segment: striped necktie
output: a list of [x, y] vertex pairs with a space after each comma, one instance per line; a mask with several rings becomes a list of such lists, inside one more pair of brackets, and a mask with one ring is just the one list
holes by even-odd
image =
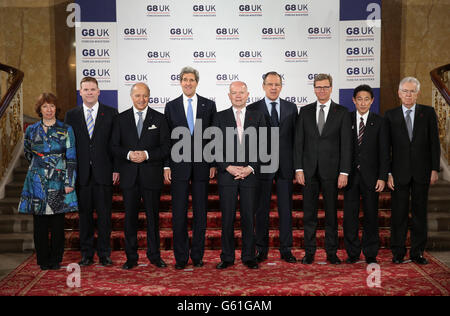
[[89, 137], [92, 138], [94, 127], [94, 121], [92, 115], [93, 109], [87, 109], [88, 113], [88, 115], [86, 119], [87, 129], [88, 129]]
[[362, 142], [363, 136], [365, 131], [365, 127], [364, 120], [361, 116], [360, 121], [359, 128], [358, 141], [358, 145], [360, 146]]

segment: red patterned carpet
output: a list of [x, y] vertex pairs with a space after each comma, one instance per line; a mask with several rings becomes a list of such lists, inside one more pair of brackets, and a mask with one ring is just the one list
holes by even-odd
[[[424, 266], [408, 263], [397, 265], [392, 264], [390, 250], [381, 250], [379, 257], [381, 283], [379, 288], [370, 288], [367, 284], [367, 279], [374, 281], [366, 270], [368, 265], [363, 262], [352, 265], [344, 264], [337, 266], [325, 264], [325, 253], [323, 249], [319, 249], [316, 255], [316, 261], [313, 265], [289, 264], [279, 259], [279, 252], [272, 250], [268, 261], [264, 262], [258, 270], [249, 270], [239, 261], [240, 253], [236, 254], [236, 264], [231, 268], [221, 271], [214, 268], [218, 262], [220, 251], [214, 250], [206, 250], [204, 268], [194, 268], [188, 265], [187, 270], [179, 271], [174, 268], [173, 251], [162, 251], [162, 257], [170, 266], [164, 269], [159, 269], [150, 264], [145, 257], [145, 251], [140, 251], [140, 266], [130, 271], [125, 271], [120, 268], [125, 261], [124, 251], [113, 251], [112, 258], [115, 263], [113, 267], [104, 267], [97, 265], [81, 269], [81, 288], [68, 288], [66, 281], [70, 274], [64, 267], [58, 271], [41, 271], [35, 263], [35, 255], [32, 256], [0, 282], [0, 296], [72, 295], [76, 296], [111, 295], [124, 296], [133, 295], [196, 296], [264, 296], [268, 295], [279, 296], [310, 295], [314, 296], [333, 295], [381, 295], [416, 296], [421, 295], [448, 296], [450, 291], [450, 269], [429, 254], [424, 254], [431, 264]], [[64, 266], [80, 260], [79, 251], [66, 251], [63, 262]], [[303, 258], [304, 250], [294, 250], [294, 255], [298, 258]], [[342, 260], [347, 257], [341, 249], [338, 254]]]

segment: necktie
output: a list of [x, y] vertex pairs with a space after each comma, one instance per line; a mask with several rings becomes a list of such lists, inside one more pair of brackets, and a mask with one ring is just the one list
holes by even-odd
[[241, 120], [240, 116], [241, 114], [241, 110], [237, 110], [236, 115], [236, 121], [238, 133], [239, 138], [239, 142], [242, 143], [242, 141], [243, 129]]
[[142, 118], [143, 112], [140, 111], [138, 112], [137, 113], [139, 117], [137, 124], [137, 129], [139, 138], [140, 138], [143, 126], [143, 122]]
[[325, 116], [324, 109], [325, 105], [321, 104], [320, 107], [319, 115], [318, 120], [318, 127], [319, 133], [321, 136], [323, 128], [325, 124]]
[[278, 113], [276, 109], [276, 102], [271, 102], [272, 107], [271, 112], [271, 123], [272, 127], [279, 127]]
[[92, 114], [93, 109], [87, 109], [88, 113], [86, 120], [87, 127], [90, 139], [91, 138], [92, 138], [94, 127], [94, 123], [93, 119]]
[[187, 119], [187, 120], [191, 135], [193, 135], [194, 131], [194, 123], [193, 112], [192, 103], [192, 99], [188, 99]]
[[364, 119], [361, 116], [360, 120], [359, 129], [358, 141], [358, 145], [361, 145], [363, 136], [365, 131]]
[[412, 111], [413, 110], [407, 110], [406, 113], [406, 123], [408, 134], [410, 141], [412, 141], [413, 132], [412, 123], [411, 119], [410, 114]]

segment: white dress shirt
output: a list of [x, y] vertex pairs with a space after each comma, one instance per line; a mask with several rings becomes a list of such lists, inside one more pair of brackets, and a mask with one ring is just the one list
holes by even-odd
[[[243, 133], [243, 137], [245, 137], [244, 131], [245, 131], [244, 127], [245, 121], [246, 107], [245, 107], [240, 110], [241, 111], [240, 116], [239, 115], [241, 121]], [[238, 108], [237, 110], [233, 105], [232, 108], [235, 120], [236, 120]], [[253, 175], [254, 173], [254, 169], [249, 165], [246, 167], [250, 167], [252, 170]], [[237, 125], [237, 120], [236, 123]]]

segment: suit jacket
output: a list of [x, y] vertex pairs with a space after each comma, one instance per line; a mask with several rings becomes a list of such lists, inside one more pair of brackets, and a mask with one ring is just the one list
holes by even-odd
[[[237, 128], [235, 116], [231, 106], [229, 109], [216, 113], [214, 117], [213, 125], [221, 130], [223, 137], [223, 149], [218, 155], [223, 159], [217, 162], [218, 174], [218, 181], [219, 185], [231, 186], [239, 184], [246, 187], [254, 187], [258, 185], [258, 179], [260, 164], [258, 152], [258, 147], [259, 140], [258, 138], [256, 148], [252, 148], [248, 136], [246, 136], [245, 149], [245, 161], [241, 162], [238, 162], [238, 145], [239, 141], [237, 133], [232, 136], [227, 138], [227, 127]], [[264, 115], [260, 111], [252, 110], [247, 108], [246, 111], [244, 125], [244, 131], [250, 127], [254, 127], [256, 130], [259, 139], [258, 129], [266, 126]], [[255, 170], [248, 177], [242, 180], [234, 180], [234, 177], [226, 171], [226, 168], [231, 165], [238, 166], [250, 166]], [[229, 156], [229, 151], [227, 151], [227, 144], [231, 143], [234, 148], [234, 156], [232, 161], [227, 160], [227, 153]], [[255, 161], [251, 161], [250, 151], [256, 157]]]
[[432, 169], [439, 172], [440, 166], [440, 146], [436, 114], [433, 107], [416, 104], [413, 127], [413, 137], [411, 142], [409, 139], [406, 124], [401, 106], [390, 110], [385, 113], [385, 118], [388, 124], [390, 136], [391, 154], [392, 155], [391, 168], [395, 183], [396, 181], [402, 184], [408, 184], [412, 177], [417, 183], [429, 183]]
[[[194, 162], [194, 136], [192, 136], [191, 155], [191, 162], [182, 162], [176, 163], [169, 156], [165, 163], [165, 167], [170, 167], [173, 180], [188, 180], [193, 173], [194, 179], [204, 181], [209, 179], [209, 170], [212, 165], [204, 161], [203, 156], [201, 162]], [[175, 127], [184, 127], [189, 129], [183, 103], [183, 94], [181, 96], [167, 103], [166, 105], [164, 114], [168, 124], [170, 135]], [[202, 129], [200, 132], [198, 123], [195, 126], [194, 133], [201, 132], [202, 136], [205, 129], [211, 126], [215, 112], [216, 114], [216, 105], [214, 101], [205, 98], [201, 96], [197, 95], [198, 100], [197, 105], [196, 119], [202, 119]], [[181, 139], [181, 137], [177, 139], [171, 139], [171, 147]], [[202, 151], [207, 142], [206, 140], [202, 140]]]
[[360, 168], [360, 173], [364, 180], [364, 181], [369, 188], [375, 188], [377, 180], [382, 180], [387, 181], [388, 172], [390, 163], [389, 154], [389, 139], [387, 127], [384, 119], [375, 113], [369, 112], [364, 133], [362, 140], [361, 145], [358, 145], [358, 134], [359, 122], [356, 121], [357, 117], [356, 111], [350, 113], [352, 125], [352, 137], [353, 151], [352, 170], [349, 179], [350, 184], [359, 164]]
[[[279, 176], [283, 179], [291, 179], [294, 177], [293, 158], [293, 153], [295, 130], [295, 125], [298, 114], [297, 106], [293, 103], [280, 98], [280, 114], [279, 137], [277, 144], [279, 147]], [[269, 112], [266, 105], [265, 98], [252, 104], [247, 107], [248, 110], [257, 110], [264, 114], [265, 119], [267, 126], [271, 127], [270, 113]], [[272, 179], [275, 175], [275, 173], [260, 173], [260, 178], [267, 179]], [[268, 143], [270, 147], [270, 133], [268, 133]]]
[[351, 126], [350, 117], [347, 110], [344, 106], [337, 104], [332, 101], [330, 107], [324, 127], [320, 136], [317, 125], [316, 112], [317, 102], [309, 104], [301, 108], [296, 125], [296, 129], [294, 151], [294, 170], [303, 169], [306, 178], [312, 178], [317, 169], [321, 178], [330, 180], [337, 178], [340, 172], [349, 174], [351, 170]]
[[[114, 122], [112, 141], [112, 149], [114, 154], [119, 160], [119, 167], [121, 176], [120, 181], [121, 188], [126, 189], [134, 186], [137, 181], [143, 189], [157, 190], [161, 189], [163, 184], [163, 167], [164, 161], [169, 154], [170, 146], [168, 126], [163, 114], [162, 114], [148, 107], [146, 118], [143, 123], [143, 128], [139, 139], [135, 120], [132, 108], [121, 113], [117, 116]], [[128, 152], [137, 150], [146, 150], [150, 158], [139, 164], [131, 161], [127, 159]]]
[[118, 172], [118, 165], [114, 166], [114, 160], [111, 149], [111, 139], [113, 123], [114, 118], [118, 113], [116, 109], [110, 107], [100, 103], [97, 114], [92, 138], [90, 138], [87, 128], [85, 116], [84, 115], [83, 106], [79, 106], [68, 111], [65, 117], [65, 122], [72, 127], [75, 135], [77, 158], [78, 163], [77, 166], [77, 183], [83, 185], [87, 185], [90, 178], [91, 164], [92, 166], [92, 174], [96, 182], [103, 185], [112, 185], [112, 175], [113, 171]]

